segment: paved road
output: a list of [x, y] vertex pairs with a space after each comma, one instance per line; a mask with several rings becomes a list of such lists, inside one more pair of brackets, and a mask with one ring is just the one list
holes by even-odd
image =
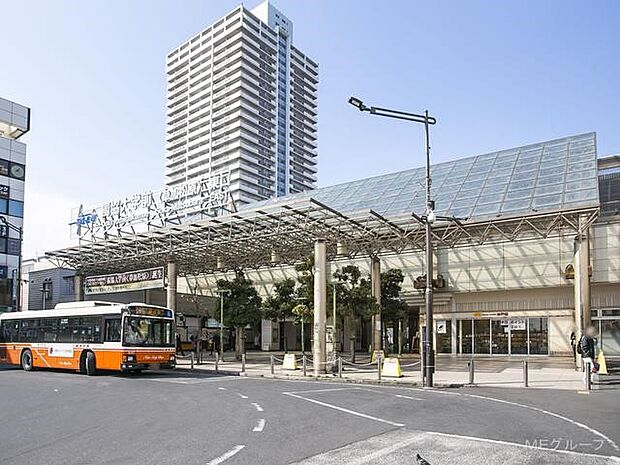
[[259, 379], [160, 372], [135, 376], [100, 376], [92, 378], [71, 373], [43, 371], [29, 373], [11, 369], [0, 369], [0, 464], [22, 465], [151, 464], [217, 465], [252, 464], [411, 464], [418, 452], [432, 464], [525, 464], [529, 463], [588, 464], [620, 463], [620, 435], [618, 391], [612, 390], [583, 395], [575, 392], [511, 389], [466, 389], [434, 390]]

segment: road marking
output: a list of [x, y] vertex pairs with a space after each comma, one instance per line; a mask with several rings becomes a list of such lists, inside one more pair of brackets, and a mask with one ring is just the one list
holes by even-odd
[[427, 431], [426, 433], [430, 435], [440, 436], [450, 438], [462, 439], [466, 440], [483, 442], [502, 445], [514, 446], [522, 448], [561, 453], [583, 457], [588, 457], [610, 459], [619, 463], [618, 457], [587, 453], [568, 450], [548, 448], [499, 440], [460, 435], [438, 432]]
[[425, 399], [403, 395], [395, 395], [396, 398], [406, 399], [411, 400], [424, 401]]
[[258, 422], [257, 426], [256, 426], [253, 428], [253, 432], [262, 432], [265, 426], [266, 420], [264, 419], [260, 419]]
[[[158, 378], [142, 378], [139, 380], [144, 380], [156, 382], [169, 383], [189, 385], [193, 384], [214, 383], [223, 381], [238, 380], [242, 380], [247, 378], [236, 376], [220, 376], [216, 377], [212, 377], [206, 378], [201, 377], [187, 378], [182, 377]], [[138, 378], [118, 378], [130, 381], [134, 381], [138, 380]]]
[[586, 425], [559, 414], [536, 407], [526, 405], [504, 400], [483, 396], [471, 394], [461, 394], [468, 397], [469, 397], [492, 401], [524, 408], [539, 412], [565, 421], [576, 426], [584, 429], [595, 435], [601, 437], [617, 451], [619, 451], [620, 449], [614, 441], [602, 433]]
[[207, 465], [217, 465], [222, 463], [228, 459], [232, 457], [242, 450], [246, 446], [244, 445], [238, 445], [224, 454], [208, 462]]
[[218, 387], [218, 389], [224, 391], [228, 389], [224, 387]]
[[297, 394], [309, 393], [322, 392], [342, 391], [347, 390], [360, 390], [364, 388], [356, 387], [343, 387], [341, 388], [336, 388], [316, 389], [312, 390], [296, 391], [292, 391], [292, 393]]
[[303, 397], [292, 392], [285, 392], [282, 394], [292, 397], [320, 405], [329, 408], [356, 416], [375, 421], [387, 424], [398, 427], [402, 427], [406, 425], [394, 422], [362, 413], [351, 410], [335, 405], [313, 399]]
[[253, 403], [250, 405], [253, 405], [256, 409], [257, 411], [262, 412], [265, 410], [257, 403]]
[[248, 396], [245, 395], [240, 393], [237, 393], [238, 396], [243, 399], [248, 399]]

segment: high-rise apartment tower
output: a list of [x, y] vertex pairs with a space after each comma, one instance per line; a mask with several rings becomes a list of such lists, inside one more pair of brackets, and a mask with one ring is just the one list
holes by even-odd
[[318, 65], [293, 45], [293, 23], [267, 1], [250, 10], [240, 6], [175, 49], [167, 55], [166, 148], [166, 187], [179, 187], [219, 173], [229, 173], [231, 198], [238, 205], [315, 188], [317, 168], [317, 101]]

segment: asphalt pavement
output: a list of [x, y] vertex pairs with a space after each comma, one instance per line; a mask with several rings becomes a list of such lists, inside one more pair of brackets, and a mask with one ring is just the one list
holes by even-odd
[[425, 390], [407, 387], [374, 386], [251, 378], [247, 377], [176, 372], [157, 372], [128, 376], [113, 374], [91, 377], [60, 371], [25, 372], [15, 369], [0, 369], [0, 464], [20, 465], [161, 464], [207, 465], [262, 464], [415, 464], [418, 453], [431, 464], [597, 464], [620, 463], [619, 391], [613, 389], [583, 394], [568, 391], [471, 388]]

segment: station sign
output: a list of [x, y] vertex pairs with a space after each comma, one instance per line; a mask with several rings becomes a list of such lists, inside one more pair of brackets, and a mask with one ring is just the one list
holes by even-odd
[[114, 274], [94, 276], [89, 276], [84, 279], [84, 294], [91, 295], [113, 293], [151, 289], [158, 289], [165, 287], [164, 276], [164, 267], [153, 268]]
[[202, 215], [210, 217], [216, 216], [222, 209], [226, 209], [231, 202], [230, 189], [230, 172], [222, 172], [159, 191], [148, 191], [132, 195], [120, 200], [110, 202], [97, 208], [86, 208], [82, 205], [72, 210], [70, 226], [72, 238], [96, 240], [121, 235], [148, 231], [157, 226], [162, 227], [172, 224], [178, 224], [189, 218]]

